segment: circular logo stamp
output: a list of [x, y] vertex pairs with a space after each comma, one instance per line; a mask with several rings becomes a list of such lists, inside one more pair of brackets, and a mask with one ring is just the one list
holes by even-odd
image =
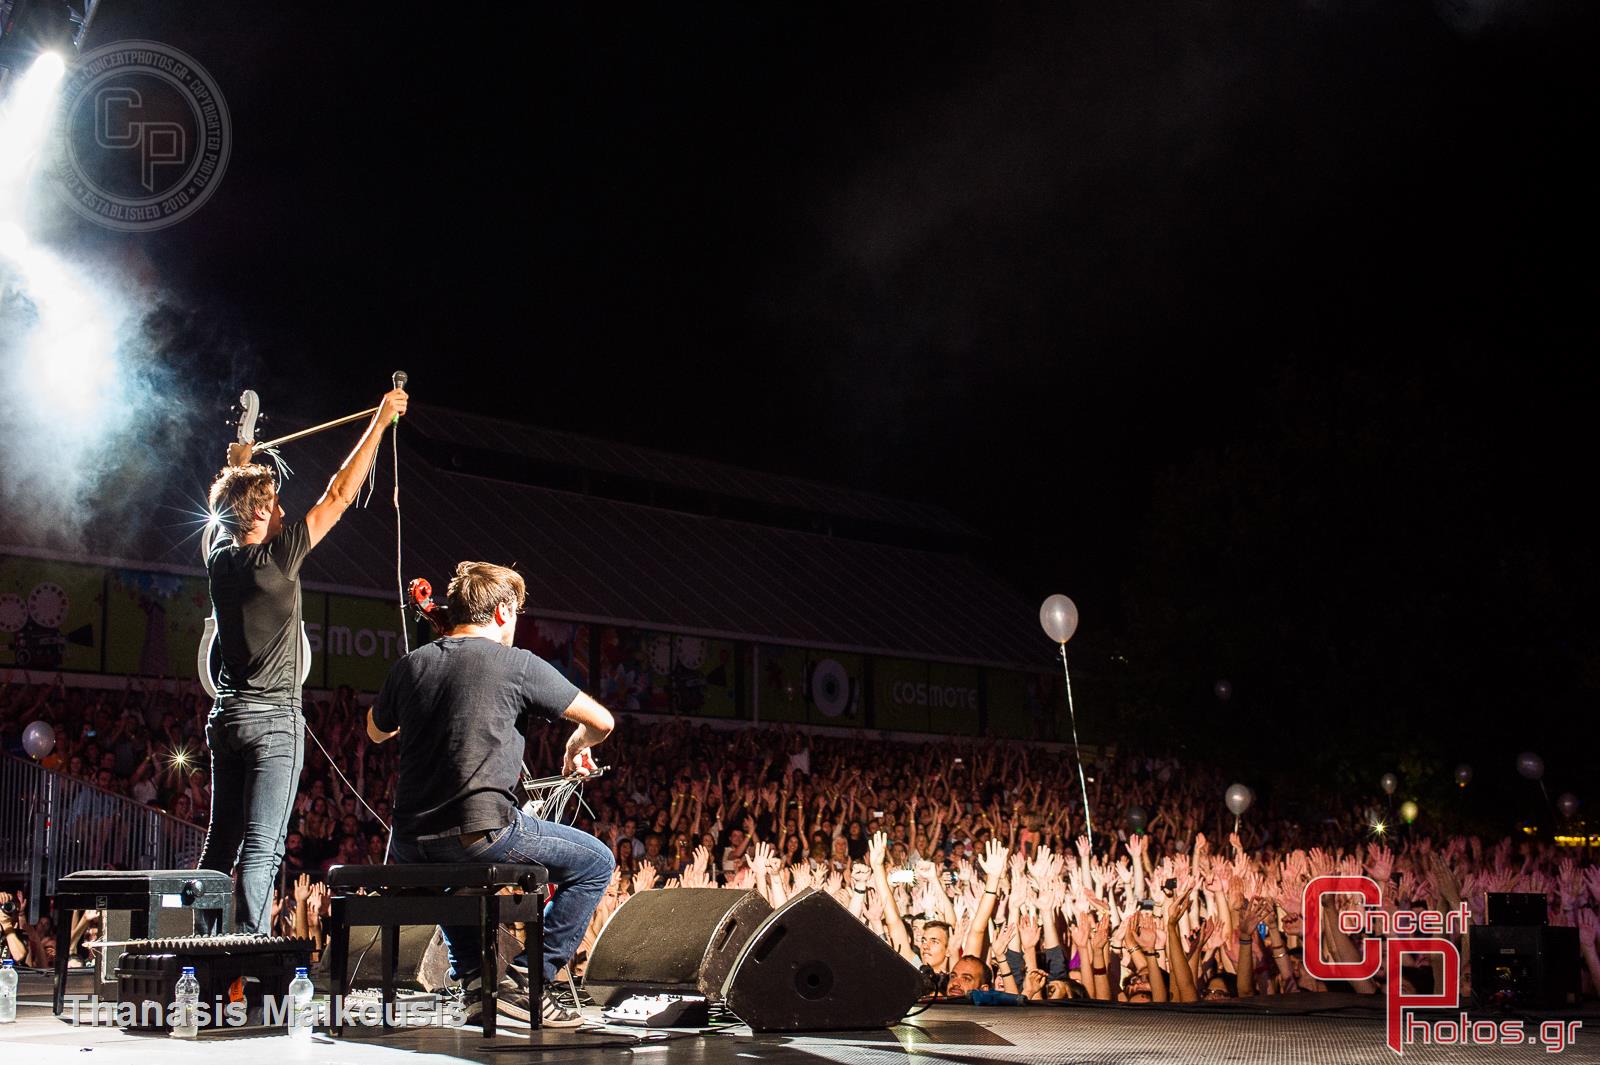
[[78, 57], [63, 80], [49, 169], [57, 191], [76, 212], [101, 225], [124, 231], [149, 231], [172, 225], [192, 214], [214, 193], [226, 169], [231, 147], [231, 127], [226, 103], [213, 78], [198, 62], [182, 51], [156, 42], [130, 39], [99, 47]]

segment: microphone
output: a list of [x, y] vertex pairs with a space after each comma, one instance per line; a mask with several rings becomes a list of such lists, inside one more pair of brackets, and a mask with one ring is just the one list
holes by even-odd
[[392, 376], [392, 381], [394, 389], [404, 389], [408, 381], [408, 374], [404, 371], [396, 371]]

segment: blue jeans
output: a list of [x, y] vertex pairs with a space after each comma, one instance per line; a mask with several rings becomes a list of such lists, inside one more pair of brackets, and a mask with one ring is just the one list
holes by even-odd
[[[556, 823], [535, 819], [517, 808], [511, 825], [490, 832], [487, 838], [466, 847], [455, 837], [414, 841], [394, 839], [393, 852], [398, 862], [473, 863], [536, 863], [544, 866], [557, 890], [544, 912], [542, 973], [547, 986], [559, 969], [570, 961], [610, 881], [616, 862], [609, 849], [590, 833]], [[454, 979], [463, 983], [477, 976], [481, 961], [482, 940], [478, 926], [441, 926]]]
[[231, 873], [237, 864], [239, 885], [238, 932], [266, 934], [271, 931], [273, 885], [284, 854], [286, 836], [303, 761], [305, 724], [299, 707], [258, 704], [235, 704], [212, 708], [205, 731], [211, 758], [211, 813], [199, 867]]

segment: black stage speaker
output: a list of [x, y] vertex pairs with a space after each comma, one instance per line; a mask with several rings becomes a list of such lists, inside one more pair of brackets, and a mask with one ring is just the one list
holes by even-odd
[[[1484, 1005], [1555, 1008], [1577, 1004], [1579, 992], [1579, 955], [1577, 929], [1571, 927], [1486, 925], [1472, 927], [1470, 934], [1472, 989], [1475, 1000]], [[1543, 908], [1543, 896], [1537, 896]]]
[[756, 1031], [862, 1030], [889, 1027], [897, 1024], [922, 994], [922, 974], [868, 929], [825, 891], [809, 889], [792, 898], [768, 917], [741, 950], [722, 992], [729, 1008]]
[[[430, 992], [451, 986], [447, 953], [439, 928], [433, 925], [405, 925], [400, 928], [399, 949], [396, 965], [396, 986]], [[382, 950], [378, 926], [351, 926], [349, 933], [351, 988], [376, 987], [380, 985]], [[502, 967], [523, 950], [522, 946], [506, 926], [499, 929], [498, 957]], [[327, 981], [332, 952], [325, 949], [315, 968], [319, 986]]]
[[1487, 894], [1487, 924], [1494, 926], [1517, 926], [1522, 927], [1548, 925], [1548, 908], [1545, 895], [1541, 893], [1500, 893], [1492, 892]]
[[635, 992], [718, 996], [741, 948], [772, 909], [758, 892], [708, 888], [680, 888], [643, 891], [632, 896], [612, 915], [592, 949], [583, 984], [602, 1007]]

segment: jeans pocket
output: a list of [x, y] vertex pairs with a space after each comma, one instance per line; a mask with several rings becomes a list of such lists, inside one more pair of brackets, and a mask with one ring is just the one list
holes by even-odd
[[489, 830], [484, 838], [474, 843], [462, 847], [464, 855], [470, 860], [477, 860], [482, 859], [492, 853], [510, 830], [510, 826]]

